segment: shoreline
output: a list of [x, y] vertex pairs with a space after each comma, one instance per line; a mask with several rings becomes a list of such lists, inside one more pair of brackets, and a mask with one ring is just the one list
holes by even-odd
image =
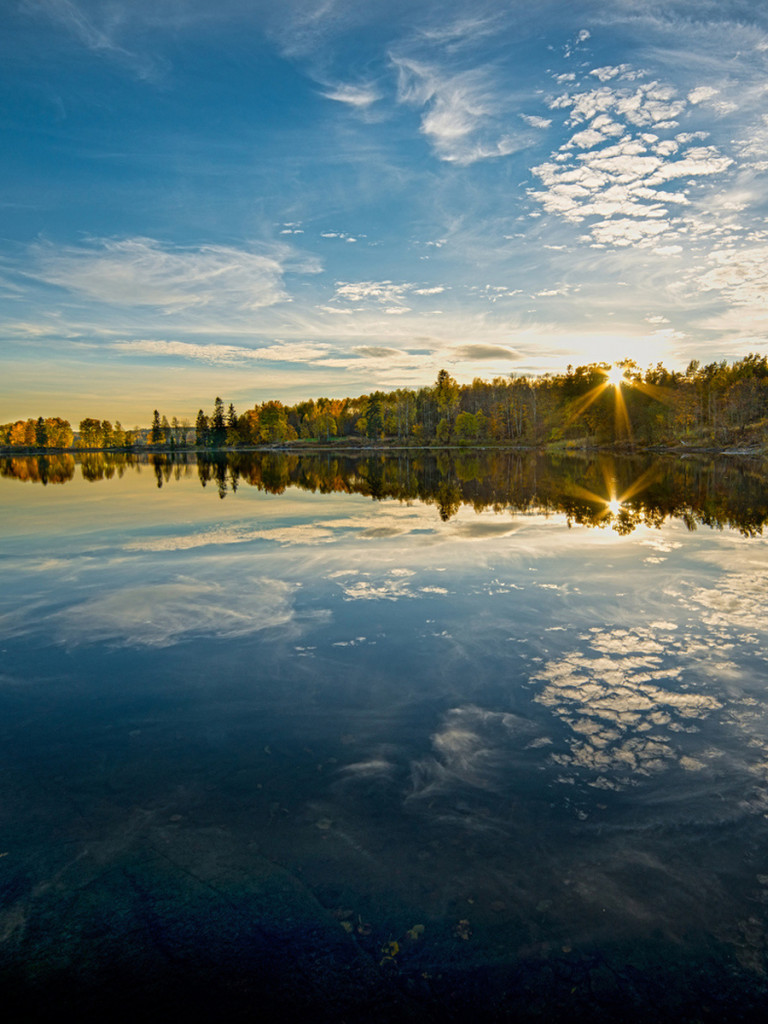
[[434, 453], [510, 452], [526, 454], [573, 455], [589, 453], [601, 453], [621, 456], [644, 455], [719, 456], [768, 459], [768, 445], [701, 445], [683, 441], [664, 445], [650, 445], [627, 443], [572, 443], [556, 442], [537, 445], [506, 443], [462, 445], [458, 444], [401, 444], [389, 442], [374, 442], [361, 439], [359, 443], [288, 441], [249, 446], [226, 446], [216, 447], [188, 446], [94, 447], [38, 448], [0, 447], [0, 457], [47, 457], [63, 455], [75, 456], [92, 454], [145, 456], [150, 455], [230, 455], [260, 453], [309, 454], [332, 453], [345, 454]]

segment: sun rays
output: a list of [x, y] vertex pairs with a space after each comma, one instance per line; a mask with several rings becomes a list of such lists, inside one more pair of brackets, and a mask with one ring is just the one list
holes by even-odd
[[580, 398], [575, 404], [568, 422], [572, 422], [585, 413], [587, 409], [609, 389], [613, 389], [614, 397], [615, 437], [631, 439], [632, 435], [631, 424], [623, 394], [623, 388], [634, 386], [634, 382], [627, 377], [625, 363], [615, 363], [608, 367], [602, 367], [603, 380]]

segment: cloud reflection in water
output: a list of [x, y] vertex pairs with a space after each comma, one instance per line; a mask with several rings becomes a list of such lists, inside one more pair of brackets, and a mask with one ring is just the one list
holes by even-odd
[[292, 602], [293, 587], [284, 581], [269, 579], [255, 579], [248, 581], [249, 586], [233, 588], [216, 583], [187, 579], [181, 582], [126, 588], [110, 592], [70, 606], [51, 617], [51, 624], [60, 641], [72, 644], [91, 644], [106, 643], [129, 647], [165, 647], [196, 636], [241, 637], [255, 632], [288, 625], [294, 617]]

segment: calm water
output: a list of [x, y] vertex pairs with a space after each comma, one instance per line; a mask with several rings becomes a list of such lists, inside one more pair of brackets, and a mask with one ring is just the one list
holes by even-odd
[[336, 459], [268, 456], [207, 463], [5, 460], [0, 466], [0, 709], [0, 976], [4, 1001], [20, 1020], [51, 1019], [70, 1003], [83, 1015], [152, 1019], [267, 1020], [295, 1011], [306, 1020], [579, 1020], [747, 1020], [764, 1005], [768, 918], [768, 550], [760, 528], [768, 519], [767, 483], [754, 466], [730, 462], [563, 460], [466, 453], [461, 456]]

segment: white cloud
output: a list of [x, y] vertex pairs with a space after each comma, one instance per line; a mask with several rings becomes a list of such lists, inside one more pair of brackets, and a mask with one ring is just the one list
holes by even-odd
[[380, 92], [372, 86], [367, 85], [340, 84], [329, 88], [322, 94], [327, 98], [358, 109], [366, 109], [381, 98]]
[[667, 220], [655, 221], [622, 219], [601, 221], [591, 227], [591, 234], [595, 243], [599, 245], [618, 247], [641, 246], [649, 244], [668, 231], [670, 226]]
[[695, 105], [710, 99], [718, 94], [718, 90], [710, 86], [701, 86], [691, 90], [688, 94], [688, 101]]
[[654, 81], [638, 86], [635, 90], [617, 89], [606, 86], [581, 92], [565, 94], [549, 102], [550, 109], [570, 109], [570, 124], [574, 125], [611, 110], [631, 124], [637, 126], [646, 126], [658, 123], [669, 123], [685, 110], [685, 100], [677, 99], [674, 88]]
[[462, 16], [458, 18], [422, 29], [419, 34], [432, 44], [448, 45], [456, 43], [462, 46], [470, 43], [474, 43], [479, 39], [493, 33], [498, 30], [498, 22], [495, 17], [469, 16]]
[[196, 247], [169, 246], [151, 238], [138, 237], [123, 239], [95, 239], [87, 246], [55, 249], [51, 246], [37, 246], [33, 251], [34, 265], [32, 276], [104, 303], [125, 306], [152, 306], [169, 313], [195, 308], [226, 305], [243, 311], [260, 309], [286, 300], [288, 296], [283, 286], [283, 275], [288, 267], [306, 272], [318, 272], [319, 263], [307, 258], [300, 263], [287, 248], [275, 247], [264, 254], [222, 245], [207, 245]]
[[368, 300], [374, 300], [380, 303], [388, 303], [399, 302], [407, 292], [413, 289], [413, 285], [406, 283], [397, 284], [387, 280], [379, 282], [371, 281], [349, 282], [337, 282], [335, 297], [346, 301], [357, 302]]
[[444, 161], [467, 165], [478, 161], [508, 155], [527, 143], [504, 129], [504, 105], [488, 71], [481, 69], [453, 73], [445, 71], [431, 64], [402, 57], [392, 57], [398, 76], [398, 101], [422, 109], [421, 131], [430, 141], [439, 157]]
[[636, 69], [632, 69], [629, 64], [624, 63], [616, 66], [605, 66], [593, 69], [588, 73], [592, 76], [596, 77], [600, 82], [604, 82], [619, 78], [629, 81], [636, 80], [645, 76], [646, 72]]
[[551, 297], [562, 296], [568, 294], [569, 288], [560, 288], [558, 289], [543, 289], [533, 294], [532, 297]]
[[354, 315], [354, 310], [350, 308], [336, 307], [325, 305], [321, 305], [317, 307], [319, 311], [326, 313], [337, 315], [350, 316]]
[[[337, 282], [335, 293], [331, 301], [337, 305], [328, 305], [320, 307], [323, 311], [345, 315], [354, 314], [360, 315], [378, 310], [388, 316], [402, 316], [413, 311], [407, 300], [417, 297], [430, 297], [443, 293], [446, 287], [441, 285], [418, 287], [411, 282], [376, 281]], [[430, 315], [437, 315], [440, 311], [431, 308]]]
[[520, 114], [519, 116], [528, 124], [532, 127], [544, 129], [549, 127], [552, 123], [552, 118], [548, 119], [540, 116], [534, 115]]
[[702, 273], [697, 273], [691, 282], [702, 292], [717, 291], [730, 303], [740, 307], [749, 307], [762, 312], [763, 318], [768, 304], [768, 280], [765, 275], [768, 264], [768, 235], [762, 241], [750, 245], [717, 247], [707, 255], [707, 269]]
[[591, 37], [590, 31], [586, 29], [581, 29], [573, 40], [568, 42], [563, 49], [564, 56], [569, 59], [580, 45], [588, 41]]
[[141, 339], [113, 343], [113, 348], [124, 353], [162, 357], [175, 357], [212, 364], [234, 365], [255, 361], [287, 362], [304, 363], [327, 355], [329, 350], [327, 345], [318, 344], [296, 343], [288, 344], [284, 343], [256, 348], [217, 343], [203, 344], [178, 341]]

